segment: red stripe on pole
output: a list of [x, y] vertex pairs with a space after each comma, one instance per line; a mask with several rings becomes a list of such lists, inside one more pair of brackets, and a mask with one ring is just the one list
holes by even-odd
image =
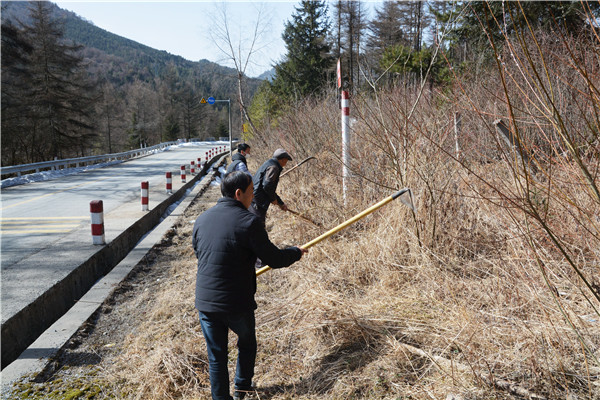
[[104, 226], [101, 224], [92, 224], [91, 227], [91, 231], [93, 236], [99, 236], [104, 234]]
[[94, 213], [103, 212], [103, 201], [101, 200], [95, 200], [90, 202], [90, 212]]

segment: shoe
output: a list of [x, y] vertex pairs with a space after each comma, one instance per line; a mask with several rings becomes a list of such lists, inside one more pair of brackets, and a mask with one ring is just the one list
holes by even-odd
[[236, 400], [240, 400], [245, 399], [249, 400], [258, 398], [255, 395], [255, 388], [251, 388], [247, 390], [241, 390], [235, 389], [233, 399]]

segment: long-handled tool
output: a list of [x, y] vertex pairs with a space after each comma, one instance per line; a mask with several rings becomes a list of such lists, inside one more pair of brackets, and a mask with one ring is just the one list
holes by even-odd
[[322, 225], [316, 222], [301, 214], [296, 211], [292, 210], [288, 208], [287, 211], [310, 223], [319, 227], [322, 227]]
[[312, 159], [316, 159], [315, 157], [311, 156], [312, 157], [308, 157], [293, 167], [286, 171], [281, 174], [280, 177], [282, 177], [286, 175], [288, 173], [292, 171], [308, 161]]
[[[366, 216], [383, 206], [399, 197], [403, 194], [408, 192], [412, 203], [412, 191], [408, 188], [404, 188], [372, 206], [325, 233], [300, 247], [307, 249], [318, 243], [341, 230]], [[272, 268], [267, 265], [261, 268], [256, 271], [256, 276], [258, 276]], [[412, 207], [414, 210], [414, 205]]]

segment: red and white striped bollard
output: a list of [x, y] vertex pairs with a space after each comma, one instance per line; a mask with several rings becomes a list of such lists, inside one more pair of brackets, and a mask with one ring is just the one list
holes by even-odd
[[195, 161], [192, 160], [190, 163], [190, 174], [193, 175], [195, 174]]
[[92, 243], [95, 245], [104, 245], [105, 243], [104, 221], [103, 216], [103, 200], [94, 200], [90, 202], [91, 222]]
[[144, 181], [142, 182], [141, 183], [141, 207], [142, 211], [148, 211], [149, 207], [149, 199], [148, 195], [149, 189], [149, 183], [148, 181]]
[[170, 172], [166, 172], [166, 190], [167, 194], [171, 194], [172, 192], [172, 173]]
[[186, 167], [187, 166], [183, 165], [181, 167], [181, 179], [182, 183], [186, 183]]

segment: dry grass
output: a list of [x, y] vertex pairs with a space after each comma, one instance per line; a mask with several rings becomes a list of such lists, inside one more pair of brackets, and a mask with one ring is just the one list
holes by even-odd
[[[414, 191], [419, 209], [415, 212], [395, 201], [309, 250], [309, 254], [292, 267], [259, 276], [257, 322], [259, 345], [256, 379], [261, 399], [505, 399], [513, 398], [600, 399], [600, 318], [597, 297], [600, 285], [600, 203], [593, 198], [578, 164], [568, 158], [540, 160], [540, 166], [547, 166], [539, 178], [515, 167], [510, 151], [502, 148], [488, 120], [505, 115], [507, 105], [497, 101], [514, 93], [489, 93], [497, 80], [479, 76], [476, 88], [466, 81], [451, 94], [400, 88], [379, 94], [385, 103], [370, 95], [354, 99], [353, 177], [346, 203], [342, 198], [337, 127], [339, 111], [334, 96], [299, 104], [295, 113], [279, 121], [279, 128], [256, 137], [249, 169], [254, 170], [278, 147], [284, 146], [299, 161], [310, 155], [318, 157], [282, 179], [278, 192], [290, 207], [329, 229], [406, 185]], [[106, 310], [75, 351], [91, 349], [101, 358], [94, 370], [105, 397], [140, 399], [208, 399], [209, 395], [205, 348], [193, 304], [195, 261], [190, 242], [191, 220], [219, 196], [214, 190], [198, 201], [155, 255]], [[271, 239], [279, 245], [302, 245], [325, 231], [277, 208], [269, 212], [267, 224]], [[451, 116], [457, 106], [464, 112], [461, 157], [455, 159]], [[597, 186], [598, 152], [588, 145], [586, 162]], [[527, 135], [540, 139], [552, 124], [526, 123]], [[569, 126], [583, 126], [572, 105], [564, 104]], [[600, 87], [597, 70], [587, 77]], [[577, 77], [568, 78], [575, 87]]]

